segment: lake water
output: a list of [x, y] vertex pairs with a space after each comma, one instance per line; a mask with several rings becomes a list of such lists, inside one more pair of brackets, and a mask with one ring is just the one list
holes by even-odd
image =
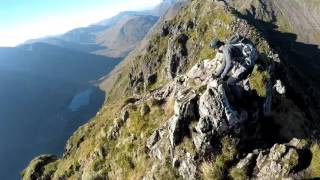
[[74, 97], [68, 107], [73, 111], [73, 112], [78, 110], [80, 108], [89, 104], [90, 102], [90, 97], [93, 92], [92, 88], [90, 88], [86, 90], [81, 92], [74, 96]]
[[[18, 90], [15, 94], [15, 89], [10, 92], [3, 92], [3, 94], [13, 94], [12, 96], [2, 97], [0, 104], [0, 180], [19, 180], [19, 174], [28, 164], [33, 158], [41, 154], [54, 154], [60, 156], [63, 154], [66, 142], [69, 138], [76, 130], [80, 126], [84, 124], [90, 119], [95, 116], [103, 104], [105, 99], [105, 93], [95, 87], [84, 87], [81, 91], [77, 90], [75, 95], [69, 97], [69, 101], [65, 101], [63, 106], [64, 99], [59, 100], [60, 94], [38, 96], [41, 101], [38, 103], [29, 96], [23, 94], [23, 90]], [[37, 108], [29, 103], [33, 101], [40, 105]], [[57, 109], [53, 107], [58, 106]]]

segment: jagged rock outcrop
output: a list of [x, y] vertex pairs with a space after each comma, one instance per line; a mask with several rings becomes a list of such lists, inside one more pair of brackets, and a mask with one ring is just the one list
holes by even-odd
[[195, 157], [194, 157], [188, 153], [186, 153], [185, 158], [181, 163], [179, 167], [179, 174], [184, 178], [182, 179], [191, 180], [196, 179], [198, 174], [197, 167], [197, 165], [195, 161]]
[[125, 107], [121, 114], [121, 117], [115, 120], [113, 127], [112, 127], [108, 133], [108, 139], [110, 140], [114, 140], [118, 137], [120, 132], [119, 132], [121, 128], [125, 123], [129, 117], [129, 114], [128, 109], [127, 111]]
[[133, 73], [130, 73], [129, 76], [129, 87], [133, 89], [135, 93], [136, 92], [139, 92], [143, 86], [144, 82], [144, 80], [143, 73], [141, 72], [137, 74]]
[[30, 164], [27, 169], [25, 169], [22, 173], [22, 178], [25, 179], [31, 179], [29, 180], [38, 179], [50, 179], [52, 175], [53, 172], [54, 174], [54, 168], [50, 171], [46, 171], [43, 167], [49, 164], [54, 162], [58, 159], [56, 156], [50, 155], [42, 155], [37, 157], [30, 162]]
[[206, 83], [209, 79], [207, 78], [211, 78], [211, 76], [214, 70], [218, 69], [219, 66], [222, 62], [223, 55], [222, 53], [218, 53], [215, 59], [207, 59], [202, 62], [204, 63], [198, 63], [192, 67], [190, 71], [187, 72], [187, 77], [188, 77], [195, 80], [198, 83]]
[[244, 170], [247, 173], [254, 173], [248, 176], [258, 179], [302, 179], [301, 175], [297, 174], [298, 171], [304, 168], [304, 163], [310, 161], [310, 156], [307, 143], [305, 141], [297, 139], [292, 139], [289, 143], [285, 144], [277, 144], [273, 145], [270, 149], [264, 150], [256, 150], [248, 155], [237, 163], [236, 168]]
[[186, 44], [189, 38], [188, 36], [184, 34], [177, 35], [169, 44], [166, 57], [167, 57], [167, 69], [169, 77], [173, 78], [180, 74], [181, 73], [183, 68], [185, 68], [185, 67], [187, 63], [188, 50], [186, 46]]

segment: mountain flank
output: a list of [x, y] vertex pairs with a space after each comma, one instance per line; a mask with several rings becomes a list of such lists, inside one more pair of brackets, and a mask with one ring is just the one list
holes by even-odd
[[[307, 78], [298, 66], [291, 61], [293, 49], [283, 49], [282, 32], [278, 30], [277, 38], [269, 37], [274, 24], [241, 12], [231, 1], [189, 0], [172, 19], [161, 21], [146, 40], [144, 45], [135, 50], [104, 82], [113, 82], [106, 104], [92, 120], [78, 129], [67, 142], [64, 155], [59, 158], [53, 155], [44, 155], [34, 158], [22, 173], [22, 179], [186, 179], [308, 179], [320, 177], [319, 164], [320, 151], [319, 146], [319, 92], [312, 79]], [[232, 34], [239, 34], [251, 40], [259, 52], [259, 59], [246, 78], [237, 84], [244, 93], [243, 99], [234, 98], [225, 82], [212, 76], [221, 64], [223, 56], [209, 47], [213, 37], [226, 41]], [[235, 64], [231, 74], [241, 68], [240, 64]], [[264, 11], [270, 8], [267, 3], [262, 3]], [[265, 1], [249, 1], [253, 2], [267, 2]]]

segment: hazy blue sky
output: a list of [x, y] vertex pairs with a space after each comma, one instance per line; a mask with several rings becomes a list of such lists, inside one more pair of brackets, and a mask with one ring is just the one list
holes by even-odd
[[148, 9], [156, 5], [162, 1], [160, 0], [0, 0], [0, 46], [14, 46], [28, 39], [41, 37], [48, 35], [53, 35], [63, 33], [76, 27], [86, 26], [117, 14], [118, 12], [128, 10], [137, 10]]

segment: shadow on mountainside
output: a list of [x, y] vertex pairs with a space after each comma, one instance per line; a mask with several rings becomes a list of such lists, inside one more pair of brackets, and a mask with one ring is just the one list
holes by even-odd
[[[287, 80], [287, 82], [284, 82], [287, 90], [286, 97], [291, 100], [302, 111], [304, 116], [299, 121], [299, 125], [298, 125], [292, 122], [289, 113], [286, 119], [278, 119], [271, 117], [267, 117], [260, 121], [258, 127], [248, 125], [247, 130], [253, 134], [259, 132], [260, 138], [268, 144], [271, 145], [275, 143], [287, 142], [292, 138], [299, 138], [308, 139], [318, 137], [318, 134], [313, 132], [319, 125], [318, 120], [320, 116], [320, 103], [318, 102], [319, 96], [317, 89], [320, 88], [320, 50], [317, 45], [301, 43], [297, 41], [297, 35], [293, 33], [280, 32], [277, 25], [275, 25], [275, 20], [271, 22], [265, 22], [257, 19], [251, 14], [249, 12], [245, 15], [235, 10], [234, 11], [235, 15], [245, 20], [259, 30], [261, 34], [277, 52], [284, 61], [282, 61], [283, 66], [277, 69], [276, 78]], [[250, 137], [247, 144], [249, 149], [257, 146], [257, 142], [255, 138], [251, 139], [253, 144], [250, 143]], [[296, 128], [295, 127], [302, 125], [301, 132], [296, 133], [289, 133]], [[280, 103], [286, 103], [281, 98], [277, 100]], [[295, 117], [295, 112], [288, 111]], [[287, 134], [283, 137], [281, 133]], [[286, 106], [290, 107], [290, 103]], [[278, 121], [284, 121], [280, 123], [280, 125]]]
[[308, 78], [316, 83], [317, 87], [319, 87], [320, 81], [319, 77], [320, 75], [320, 50], [317, 45], [311, 44], [302, 43], [297, 41], [297, 34], [285, 32], [278, 31], [279, 26], [275, 25], [275, 18], [272, 22], [267, 22], [260, 20], [256, 19], [253, 15], [248, 12], [244, 15], [237, 11], [233, 12], [239, 17], [246, 20], [249, 23], [258, 29], [262, 34], [265, 39], [267, 39], [270, 44], [280, 55], [282, 59], [286, 60], [286, 62], [293, 65], [298, 69], [304, 73]]

